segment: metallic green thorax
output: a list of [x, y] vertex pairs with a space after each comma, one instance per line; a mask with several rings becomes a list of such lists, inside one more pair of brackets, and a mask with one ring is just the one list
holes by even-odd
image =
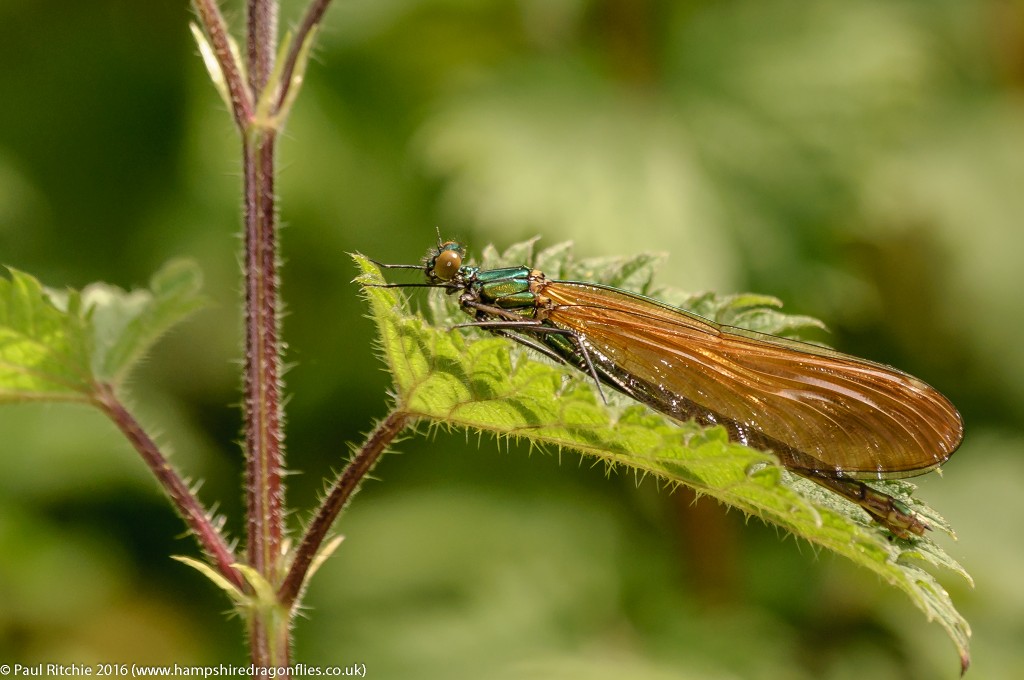
[[478, 268], [465, 266], [460, 273], [467, 278], [463, 279], [468, 283], [467, 291], [481, 303], [507, 310], [514, 310], [521, 313], [528, 312], [530, 317], [534, 317], [539, 303], [538, 297], [535, 292], [538, 278], [542, 279], [543, 275], [525, 266], [514, 267], [483, 271]]

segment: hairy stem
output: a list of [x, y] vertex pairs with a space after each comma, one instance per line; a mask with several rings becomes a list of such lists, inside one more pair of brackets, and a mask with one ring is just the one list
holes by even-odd
[[281, 79], [281, 87], [275, 100], [274, 113], [278, 112], [287, 99], [292, 83], [292, 78], [300, 55], [304, 45], [310, 33], [321, 21], [332, 0], [313, 0], [308, 7], [299, 25], [284, 62]]
[[231, 566], [238, 561], [233, 552], [227, 545], [208, 513], [179, 474], [170, 464], [159, 448], [134, 417], [119, 400], [109, 385], [99, 384], [94, 398], [97, 405], [117, 426], [151, 469], [178, 511], [184, 519], [205, 552], [210, 556], [220, 573], [241, 591], [245, 591], [247, 587], [239, 573]]
[[226, 23], [215, 0], [192, 0], [201, 24], [209, 40], [227, 85], [231, 100], [233, 118], [237, 126], [244, 132], [253, 116], [254, 110], [253, 98], [245, 85], [241, 69], [232, 50]]
[[[278, 285], [274, 172], [275, 134], [265, 130], [244, 140], [245, 274], [246, 308], [245, 393], [247, 476], [246, 490], [247, 502], [248, 563], [273, 584], [277, 580], [283, 532], [283, 487], [281, 477], [283, 465], [283, 436], [281, 408], [281, 361], [278, 334]], [[274, 637], [268, 630], [257, 638]]]
[[273, 68], [277, 41], [278, 3], [271, 0], [249, 0], [247, 10], [247, 56], [249, 85], [253, 99], [258, 101], [269, 80]]
[[[277, 131], [249, 117], [241, 128], [243, 144], [243, 167], [245, 330], [244, 404], [245, 410], [247, 530], [247, 560], [249, 565], [272, 584], [278, 582], [284, 526], [282, 470], [284, 466], [282, 417], [281, 352], [279, 336], [278, 263], [275, 182], [275, 152]], [[273, 0], [250, 0], [247, 4], [247, 28], [246, 43], [248, 86], [252, 100], [258, 100], [270, 77], [276, 52], [278, 3]], [[262, 609], [254, 612], [249, 621], [252, 662], [259, 666], [280, 666], [289, 664], [288, 625]]]
[[[192, 0], [226, 83], [231, 101], [232, 114], [243, 139], [243, 168], [245, 333], [244, 403], [246, 468], [247, 563], [271, 584], [281, 583], [284, 530], [284, 487], [281, 479], [284, 467], [284, 445], [279, 318], [277, 221], [275, 187], [275, 150], [282, 117], [276, 115], [288, 99], [297, 63], [304, 51], [306, 39], [322, 17], [330, 0], [312, 0], [300, 28], [299, 39], [292, 44], [285, 66], [286, 77], [274, 83], [279, 3], [275, 0], [247, 0], [244, 68], [232, 44], [216, 0]], [[254, 611], [248, 621], [252, 662], [261, 667], [289, 665], [290, 645], [288, 618], [290, 600], [284, 608], [262, 607]], [[269, 87], [276, 87], [269, 112], [261, 110]], [[256, 102], [261, 102], [258, 121]]]
[[408, 423], [410, 416], [406, 411], [397, 409], [391, 412], [385, 420], [378, 425], [335, 482], [303, 537], [290, 568], [278, 592], [278, 599], [282, 605], [291, 607], [298, 599], [305, 584], [309, 569], [331, 526], [366, 476], [387, 448]]

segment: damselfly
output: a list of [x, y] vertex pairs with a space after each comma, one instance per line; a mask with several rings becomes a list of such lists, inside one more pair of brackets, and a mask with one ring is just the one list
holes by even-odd
[[424, 283], [390, 283], [386, 287], [427, 287], [445, 289], [474, 320], [466, 324], [504, 336], [588, 374], [599, 386], [606, 385], [674, 419], [724, 427], [732, 441], [773, 453], [784, 467], [823, 486], [857, 504], [897, 536], [922, 535], [929, 526], [900, 501], [864, 482], [918, 476], [941, 466], [960, 445], [963, 433], [961, 416], [947, 398], [922, 381], [897, 369], [808, 343], [722, 325], [651, 298], [596, 283], [550, 279], [527, 265], [487, 270], [464, 264], [465, 246], [455, 241], [440, 241], [420, 265], [380, 265], [390, 269], [419, 269], [425, 276]]

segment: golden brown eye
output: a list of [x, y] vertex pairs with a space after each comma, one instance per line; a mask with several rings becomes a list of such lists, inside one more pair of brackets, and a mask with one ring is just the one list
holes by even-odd
[[445, 247], [434, 259], [432, 273], [433, 277], [442, 281], [450, 281], [455, 277], [462, 265], [463, 254], [459, 248], [455, 248]]

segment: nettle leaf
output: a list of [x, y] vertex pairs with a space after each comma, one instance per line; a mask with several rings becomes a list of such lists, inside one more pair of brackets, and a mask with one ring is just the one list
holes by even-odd
[[[473, 329], [452, 331], [450, 325], [468, 320], [440, 290], [429, 291], [435, 325], [412, 313], [406, 296], [394, 288], [373, 287], [384, 282], [376, 265], [356, 254], [363, 289], [378, 327], [383, 357], [393, 376], [398, 408], [433, 424], [522, 439], [544, 448], [568, 448], [641, 473], [652, 473], [669, 485], [683, 484], [852, 560], [907, 594], [916, 606], [946, 629], [965, 666], [968, 660], [969, 626], [953, 605], [948, 594], [922, 565], [942, 566], [972, 581], [963, 568], [928, 537], [897, 539], [871, 521], [859, 507], [780, 467], [773, 455], [729, 442], [725, 430], [674, 421], [606, 389], [611, 405], [603, 405], [588, 377], [558, 365], [505, 339]], [[570, 263], [564, 244], [535, 255], [533, 240], [500, 254], [492, 248], [484, 249], [481, 267], [543, 262], [547, 272], [559, 271], [559, 278], [581, 279], [581, 273], [600, 271], [605, 281], [629, 280], [649, 284], [657, 257]], [[662, 299], [673, 299], [707, 317], [725, 321], [757, 319], [760, 332], [781, 332], [822, 326], [814, 320], [781, 314], [777, 300], [758, 296], [673, 296], [651, 291]], [[938, 530], [948, 530], [947, 522], [911, 495], [915, 485], [900, 481], [878, 483], [879, 488], [905, 502]], [[523, 259], [510, 263], [507, 254]]]
[[11, 268], [9, 280], [0, 277], [0, 401], [45, 399], [66, 400], [83, 400], [91, 389], [92, 379], [90, 366], [91, 338], [79, 293], [72, 291], [55, 299], [34, 277]]
[[207, 303], [200, 293], [202, 277], [196, 263], [185, 260], [174, 260], [167, 263], [151, 277], [149, 288], [126, 292], [114, 286], [102, 283], [91, 284], [82, 291], [83, 305], [91, 314], [95, 343], [92, 365], [96, 377], [103, 381], [119, 382], [127, 373], [168, 329]]
[[59, 291], [46, 288], [30, 275], [11, 269], [9, 280], [0, 278], [0, 401], [52, 400], [89, 401], [99, 382], [115, 383], [123, 379], [127, 372], [168, 328], [205, 303], [198, 293], [202, 278], [195, 264], [173, 260], [151, 278], [150, 289], [127, 292], [104, 283], [91, 284], [81, 291]]

